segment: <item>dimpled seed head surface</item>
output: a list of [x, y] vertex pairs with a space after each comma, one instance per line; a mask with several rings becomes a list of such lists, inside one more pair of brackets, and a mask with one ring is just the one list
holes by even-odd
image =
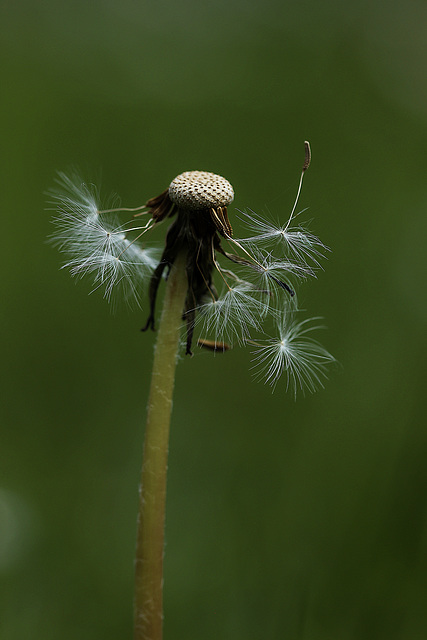
[[176, 204], [179, 208], [196, 210], [220, 207], [225, 207], [233, 201], [234, 197], [234, 192], [230, 183], [224, 178], [213, 173], [202, 171], [187, 171], [176, 177], [171, 183], [169, 187], [169, 196], [172, 202]]

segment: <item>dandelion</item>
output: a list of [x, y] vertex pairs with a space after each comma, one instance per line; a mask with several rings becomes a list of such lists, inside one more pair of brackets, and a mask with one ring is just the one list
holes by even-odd
[[[55, 229], [50, 240], [68, 256], [64, 265], [75, 277], [92, 276], [94, 289], [102, 289], [108, 301], [119, 290], [129, 299], [140, 299], [140, 292], [148, 285], [148, 316], [142, 331], [157, 329], [156, 303], [162, 280], [167, 280], [161, 317], [159, 322], [148, 406], [140, 493], [135, 571], [135, 640], [162, 640], [162, 601], [165, 497], [169, 430], [176, 362], [184, 324], [186, 354], [191, 355], [195, 333], [199, 346], [214, 352], [227, 352], [234, 344], [254, 346], [254, 364], [274, 388], [283, 373], [289, 388], [313, 391], [323, 385], [327, 366], [334, 359], [311, 335], [316, 325], [308, 319], [297, 323], [294, 318], [297, 308], [296, 284], [314, 276], [327, 249], [320, 240], [301, 226], [294, 226], [295, 213], [304, 175], [310, 163], [310, 146], [305, 142], [305, 157], [294, 206], [285, 225], [274, 224], [253, 213], [243, 215], [253, 234], [247, 238], [235, 238], [227, 210], [234, 198], [234, 191], [228, 180], [216, 174], [204, 171], [187, 171], [176, 177], [165, 191], [139, 207], [101, 209], [97, 188], [86, 184], [75, 175], [58, 174], [56, 188], [49, 193], [57, 211], [54, 219]], [[152, 232], [166, 221], [170, 223], [160, 258], [149, 241]], [[279, 338], [268, 337], [268, 322], [278, 326]], [[127, 222], [118, 220], [124, 214], [132, 214]]]

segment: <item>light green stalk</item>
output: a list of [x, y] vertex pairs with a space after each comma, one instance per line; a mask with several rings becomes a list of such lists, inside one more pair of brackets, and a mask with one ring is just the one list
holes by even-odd
[[155, 351], [147, 415], [139, 504], [138, 525], [135, 571], [135, 623], [134, 640], [162, 640], [163, 609], [162, 599], [165, 507], [169, 432], [176, 363], [185, 298], [188, 284], [185, 271], [186, 253], [180, 253], [174, 263], [168, 279]]

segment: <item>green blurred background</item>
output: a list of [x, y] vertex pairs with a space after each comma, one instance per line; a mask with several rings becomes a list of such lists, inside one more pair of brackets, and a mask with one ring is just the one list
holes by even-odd
[[252, 379], [249, 353], [242, 348], [218, 357], [204, 352], [179, 364], [170, 449], [165, 590], [165, 640], [260, 640], [426, 639], [427, 635], [426, 531], [427, 448], [425, 372], [427, 303], [425, 293], [427, 90], [427, 8], [422, 2], [231, 0], [214, 2], [43, 0], [4, 1], [1, 10], [1, 204], [3, 235], [1, 293], [0, 570], [0, 640], [115, 640], [132, 636], [133, 551], [143, 428], [154, 336], [139, 333], [146, 313], [120, 306], [113, 315], [100, 294], [89, 295], [90, 283], [76, 283], [60, 268], [61, 256], [44, 242], [52, 227], [44, 193], [53, 184], [55, 172], [75, 165], [100, 178], [103, 194], [119, 193], [125, 206], [134, 206], [161, 192], [175, 175], [190, 168], [220, 172], [234, 184], [236, 208], [267, 209], [284, 220], [292, 205], [303, 157], [303, 140], [311, 140], [313, 159], [300, 202], [314, 221], [312, 228], [333, 250], [318, 280], [300, 289], [300, 301], [310, 315], [324, 315], [328, 329], [320, 338], [340, 362], [323, 391], [294, 400], [279, 384], [276, 392]]

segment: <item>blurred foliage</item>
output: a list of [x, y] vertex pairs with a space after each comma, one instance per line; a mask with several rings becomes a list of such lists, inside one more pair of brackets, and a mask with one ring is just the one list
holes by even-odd
[[313, 156], [300, 203], [314, 220], [311, 228], [334, 250], [318, 280], [303, 287], [299, 299], [310, 315], [323, 315], [329, 328], [321, 340], [340, 362], [323, 392], [295, 401], [278, 385], [276, 392], [252, 381], [249, 354], [243, 349], [216, 356], [203, 352], [179, 365], [170, 452], [165, 590], [165, 639], [414, 640], [427, 638], [426, 530], [427, 436], [425, 425], [426, 298], [424, 285], [426, 221], [427, 61], [426, 7], [422, 2], [294, 2], [235, 0], [214, 3], [52, 0], [40, 2], [6, 0], [1, 6], [1, 205], [4, 234], [1, 288], [2, 386], [0, 453], [0, 638], [7, 640], [104, 640], [131, 637], [133, 552], [144, 417], [154, 336], [139, 333], [146, 313], [120, 307], [112, 315], [100, 296], [59, 269], [60, 257], [44, 242], [51, 228], [44, 193], [53, 183], [55, 172], [76, 165], [96, 178], [106, 196], [115, 190], [130, 207], [160, 193], [177, 173], [194, 168], [223, 173], [236, 188], [236, 208], [266, 209], [284, 219], [292, 204], [303, 157], [303, 139], [311, 141]]

